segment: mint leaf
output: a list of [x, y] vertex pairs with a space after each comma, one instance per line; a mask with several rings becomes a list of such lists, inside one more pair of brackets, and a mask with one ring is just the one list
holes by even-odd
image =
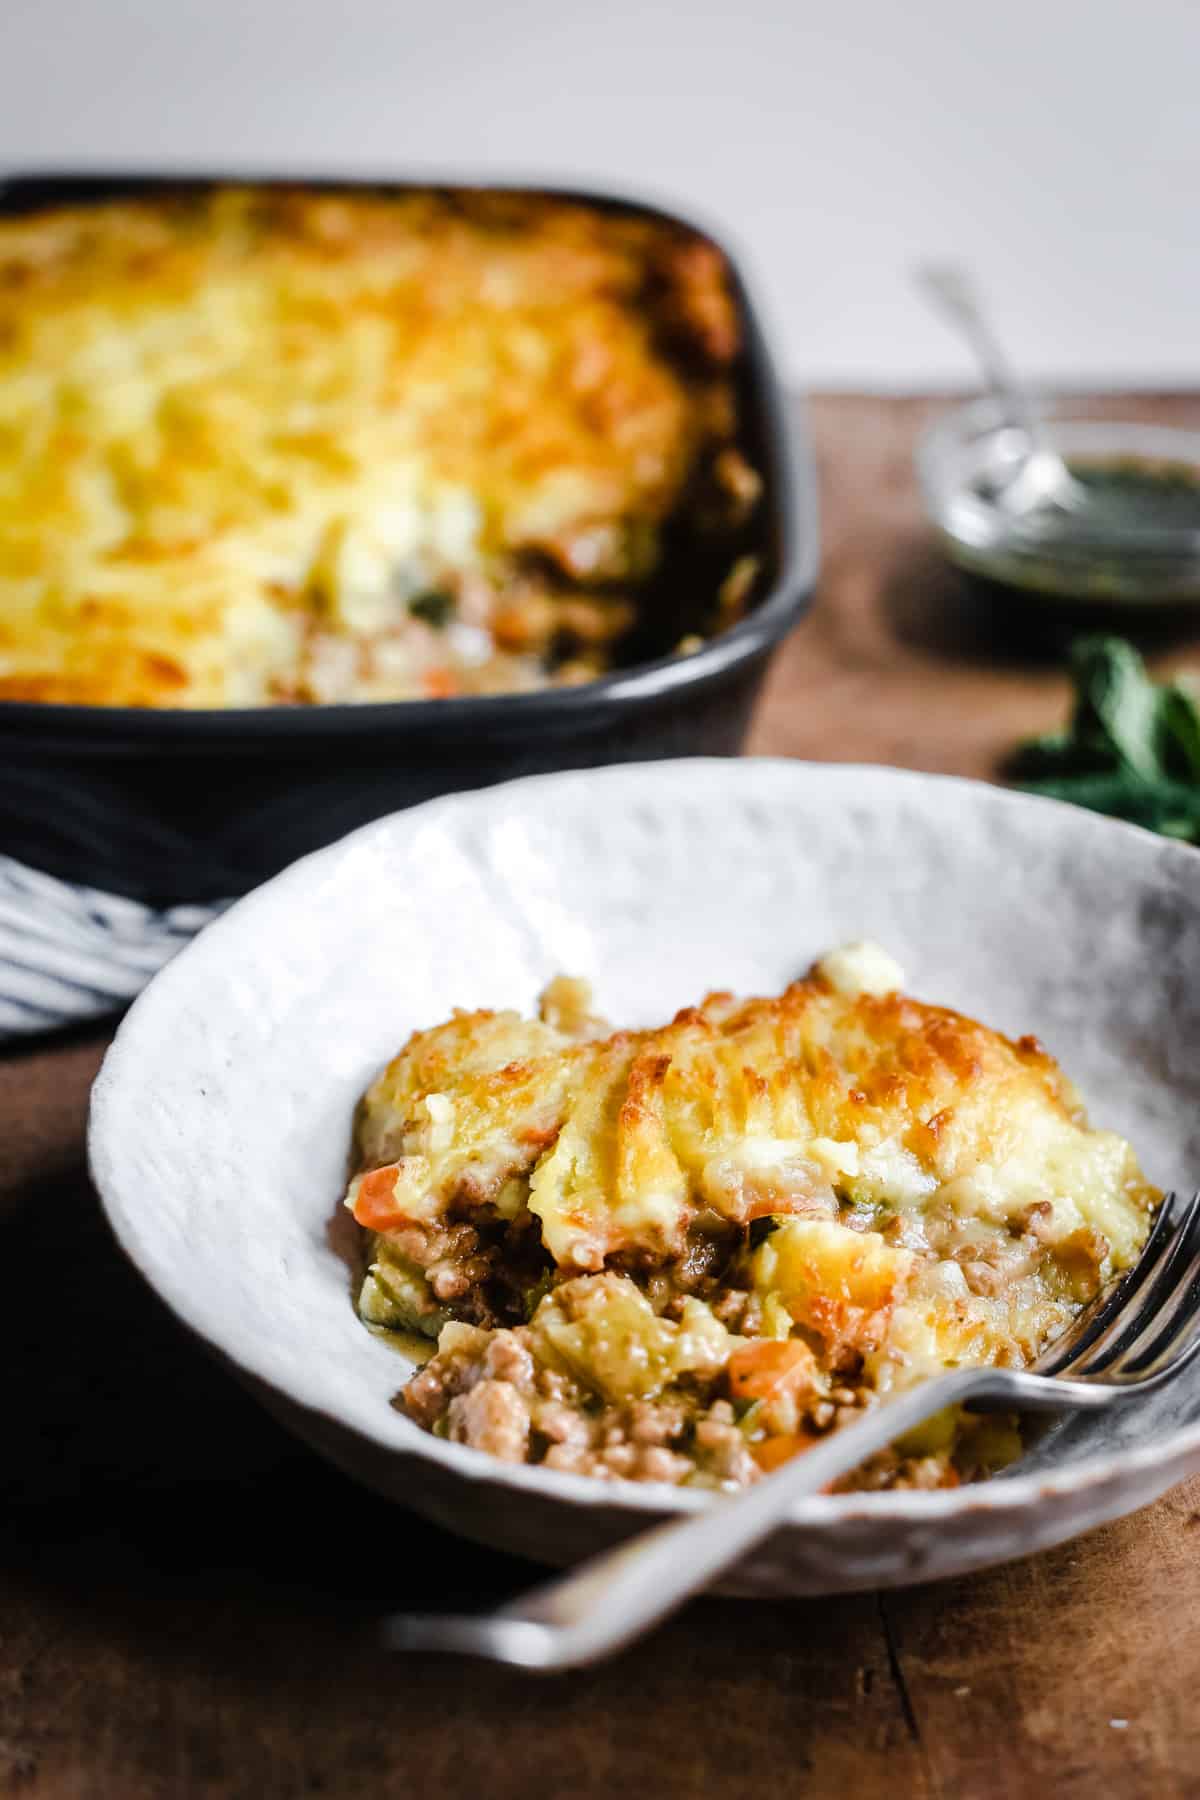
[[1068, 729], [1030, 739], [1016, 749], [1007, 769], [1023, 789], [1136, 823], [1162, 834], [1200, 844], [1200, 705], [1181, 683], [1155, 684], [1134, 646], [1112, 637], [1090, 637], [1073, 645], [1070, 664], [1075, 693]]
[[1107, 815], [1121, 818], [1169, 835], [1191, 838], [1200, 832], [1200, 789], [1168, 781], [1148, 782], [1130, 771], [1119, 771], [1109, 775], [1041, 780], [1022, 783], [1022, 790], [1069, 802]]
[[1161, 689], [1160, 704], [1161, 727], [1163, 738], [1163, 759], [1168, 774], [1200, 782], [1200, 711], [1192, 694], [1178, 683], [1172, 683]]
[[1126, 766], [1152, 781], [1163, 773], [1159, 755], [1160, 693], [1146, 671], [1142, 658], [1128, 642], [1108, 636], [1082, 639], [1071, 650], [1071, 669], [1076, 688], [1076, 706], [1071, 728], [1071, 737], [1084, 743], [1107, 745]]
[[1107, 744], [1088, 743], [1067, 732], [1048, 734], [1030, 739], [1021, 744], [1009, 759], [1006, 772], [1019, 779], [1054, 779], [1109, 772], [1113, 765], [1113, 753]]

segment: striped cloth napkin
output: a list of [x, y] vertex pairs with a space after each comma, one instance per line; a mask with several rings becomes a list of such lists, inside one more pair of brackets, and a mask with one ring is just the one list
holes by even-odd
[[178, 950], [229, 903], [177, 906], [161, 911], [96, 889], [71, 885], [0, 855], [0, 1043], [101, 1017], [122, 1010]]

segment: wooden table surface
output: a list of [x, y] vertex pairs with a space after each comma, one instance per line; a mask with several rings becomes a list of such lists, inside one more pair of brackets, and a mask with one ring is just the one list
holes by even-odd
[[[1200, 1484], [1186, 1484], [1150, 1510], [1047, 1555], [957, 1582], [898, 1593], [770, 1604], [700, 1601], [647, 1643], [597, 1671], [549, 1680], [448, 1660], [388, 1660], [374, 1649], [363, 1622], [397, 1605], [482, 1602], [515, 1591], [531, 1569], [469, 1546], [359, 1490], [290, 1440], [165, 1315], [110, 1245], [81, 1163], [86, 1092], [105, 1045], [101, 1032], [0, 1056], [0, 1345], [5, 1375], [0, 1500], [0, 1794], [76, 1797], [402, 1795], [555, 1800], [559, 1796], [796, 1796], [1029, 1796], [1163, 1800], [1200, 1793]], [[1007, 650], [973, 620], [922, 527], [910, 470], [911, 445], [930, 403], [827, 395], [814, 404], [824, 495], [824, 575], [818, 605], [778, 660], [752, 734], [754, 751], [990, 775], [1013, 738], [1059, 718], [1066, 690], [1053, 661]], [[1159, 415], [1198, 417], [1200, 401], [1157, 401]], [[1174, 651], [1200, 668], [1200, 642]]]

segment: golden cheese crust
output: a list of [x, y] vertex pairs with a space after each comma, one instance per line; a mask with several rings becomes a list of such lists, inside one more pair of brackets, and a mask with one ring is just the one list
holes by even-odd
[[368, 1167], [396, 1161], [393, 1201], [397, 1212], [426, 1222], [495, 1202], [518, 1181], [555, 1263], [576, 1270], [597, 1269], [616, 1254], [662, 1260], [680, 1254], [696, 1218], [709, 1213], [737, 1228], [765, 1215], [824, 1213], [835, 1202], [861, 1214], [950, 1209], [1000, 1226], [1036, 1204], [1051, 1206], [1061, 1224], [1102, 1228], [1120, 1261], [1131, 1255], [1149, 1194], [1128, 1145], [1110, 1133], [1089, 1131], [1078, 1097], [1054, 1060], [1033, 1037], [1014, 1042], [963, 1015], [900, 995], [843, 994], [815, 972], [776, 998], [741, 1001], [716, 993], [659, 1029], [573, 1042], [547, 1024], [504, 1013], [459, 1014], [447, 1025], [416, 1034], [366, 1095], [359, 1143]]
[[[585, 678], [605, 667], [661, 557], [663, 527], [686, 504], [724, 536], [755, 499], [757, 480], [739, 456], [731, 366], [738, 350], [738, 318], [723, 258], [707, 241], [666, 223], [539, 196], [219, 188], [73, 207], [0, 220], [0, 698], [108, 705], [200, 707], [481, 693]], [[744, 568], [726, 589], [733, 605], [746, 588]]]

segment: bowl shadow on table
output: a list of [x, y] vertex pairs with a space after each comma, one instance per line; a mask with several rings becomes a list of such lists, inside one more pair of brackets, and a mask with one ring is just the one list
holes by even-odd
[[[80, 1169], [29, 1192], [2, 1223], [0, 1270], [0, 1344], [10, 1376], [0, 1497], [0, 1572], [19, 1570], [21, 1587], [100, 1634], [174, 1639], [182, 1629], [219, 1650], [221, 1668], [231, 1676], [256, 1665], [267, 1642], [286, 1656], [290, 1634], [303, 1630], [374, 1649], [373, 1622], [395, 1608], [469, 1610], [499, 1604], [542, 1575], [532, 1564], [463, 1541], [353, 1483], [289, 1436], [167, 1312], [124, 1261]], [[745, 1608], [738, 1602], [703, 1600], [709, 1623], [688, 1653], [703, 1660], [753, 1611], [755, 1640], [766, 1650], [792, 1642], [801, 1616], [843, 1606], [847, 1629], [868, 1598], [792, 1603]], [[243, 1626], [230, 1637], [231, 1613]]]
[[544, 1795], [609, 1796], [627, 1789], [665, 1800], [756, 1793], [778, 1784], [779, 1763], [818, 1775], [824, 1792], [847, 1792], [863, 1757], [910, 1756], [912, 1734], [876, 1595], [774, 1603], [703, 1600], [612, 1663], [548, 1680], [491, 1665], [381, 1654], [372, 1621], [391, 1610], [495, 1605], [537, 1577], [534, 1567], [463, 1542], [355, 1485], [288, 1437], [165, 1311], [121, 1259], [80, 1171], [26, 1195], [0, 1235], [0, 1343], [10, 1377], [0, 1495], [0, 1789], [11, 1765], [43, 1793], [260, 1795], [267, 1800], [325, 1791], [346, 1800], [395, 1791], [527, 1800], [531, 1778]]
[[880, 591], [880, 605], [890, 633], [903, 646], [953, 663], [1017, 668], [1060, 665], [1075, 638], [1102, 632], [1130, 638], [1149, 652], [1170, 650], [1200, 638], [1200, 605], [1181, 605], [1150, 610], [1145, 607], [1087, 604], [1061, 605], [961, 571], [949, 563], [929, 536], [913, 536], [896, 552]]
[[[362, 1622], [372, 1606], [364, 1591], [361, 1549], [402, 1533], [422, 1546], [412, 1560], [417, 1572], [435, 1570], [442, 1603], [467, 1607], [499, 1596], [536, 1572], [513, 1558], [462, 1559], [460, 1578], [446, 1570], [449, 1537], [349, 1482], [285, 1433], [167, 1312], [127, 1264], [109, 1233], [80, 1169], [31, 1193], [4, 1221], [0, 1295], [6, 1365], [14, 1377], [6, 1403], [6, 1459], [0, 1478], [0, 1534], [35, 1556], [39, 1576], [85, 1599], [88, 1606], [163, 1608], [190, 1592], [198, 1604], [222, 1582], [254, 1593], [267, 1609]], [[400, 1600], [375, 1585], [374, 1601]]]

